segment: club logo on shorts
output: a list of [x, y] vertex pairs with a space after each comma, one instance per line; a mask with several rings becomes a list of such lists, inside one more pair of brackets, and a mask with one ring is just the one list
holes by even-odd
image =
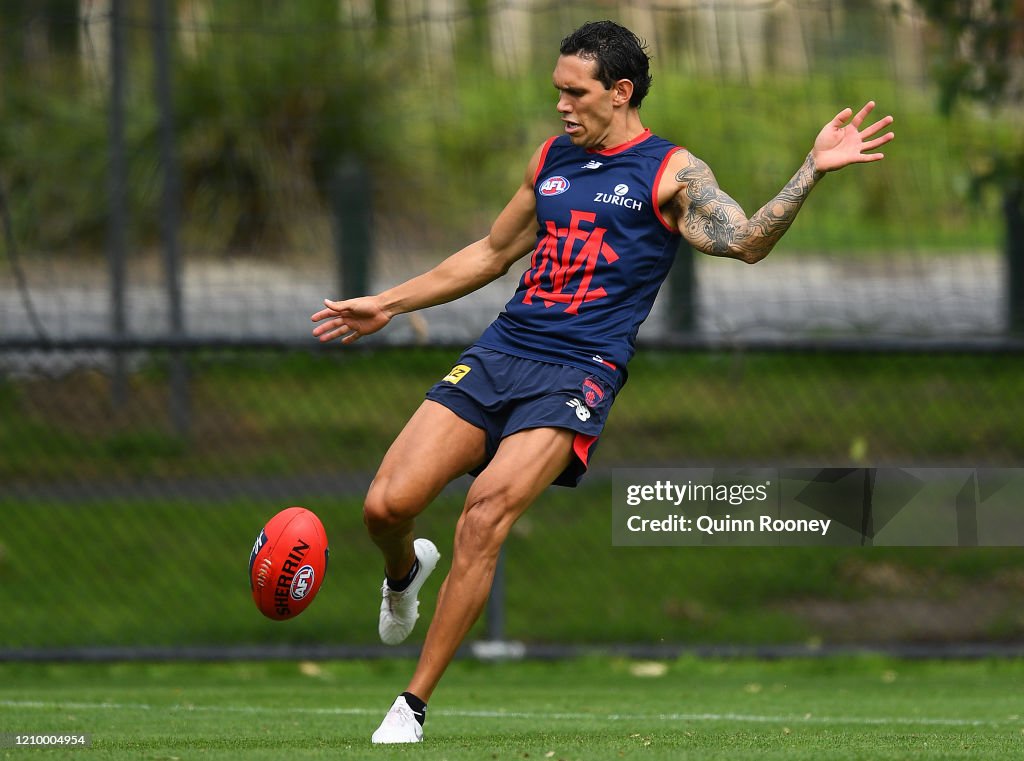
[[538, 188], [539, 192], [542, 196], [554, 196], [566, 192], [570, 186], [569, 180], [562, 176], [556, 176], [548, 178], [541, 182]]
[[453, 367], [449, 373], [442, 380], [445, 382], [449, 382], [455, 385], [473, 369], [467, 365], [461, 364]]
[[576, 416], [580, 421], [584, 422], [588, 421], [591, 416], [591, 412], [583, 402], [577, 398], [574, 398], [567, 402], [566, 405], [574, 408]]
[[598, 383], [591, 378], [587, 378], [582, 385], [582, 389], [585, 401], [588, 407], [592, 408], [596, 406], [603, 400], [604, 392], [601, 388]]

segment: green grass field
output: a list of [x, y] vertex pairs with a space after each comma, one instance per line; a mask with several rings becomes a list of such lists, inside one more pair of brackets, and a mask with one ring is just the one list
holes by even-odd
[[[381, 566], [361, 524], [359, 488], [337, 493], [289, 493], [288, 500], [318, 510], [332, 539], [331, 569], [316, 605], [285, 626], [262, 619], [251, 603], [245, 570], [251, 543], [262, 522], [287, 503], [258, 491], [261, 481], [337, 472], [366, 477], [428, 383], [455, 358], [439, 350], [324, 356], [264, 353], [194, 358], [192, 437], [180, 440], [167, 428], [165, 375], [156, 362], [132, 376], [132, 397], [123, 411], [109, 407], [107, 379], [97, 373], [0, 383], [0, 483], [0, 575], [9, 614], [0, 617], [0, 646], [361, 644], [373, 639]], [[456, 664], [432, 702], [425, 747], [374, 750], [367, 738], [412, 670], [409, 661], [318, 663], [54, 665], [0, 664], [0, 733], [89, 732], [94, 742], [88, 750], [0, 750], [0, 758], [193, 759], [281, 758], [578, 759], [1017, 759], [1024, 750], [1024, 664], [1018, 661], [915, 662], [862, 658], [757, 662], [688, 659], [656, 666], [594, 658], [554, 663]], [[1024, 630], [1024, 562], [1016, 548], [617, 548], [610, 545], [610, 487], [595, 475], [582, 490], [550, 490], [515, 527], [507, 548], [507, 635], [533, 642], [785, 643], [1019, 641]], [[866, 462], [1019, 462], [1024, 448], [1019, 402], [1020, 357], [687, 354], [650, 352], [637, 362], [598, 454], [600, 466], [740, 459], [850, 463], [858, 440]], [[447, 564], [461, 499], [457, 491], [440, 498], [420, 520], [421, 533], [437, 539]], [[437, 589], [432, 581], [421, 612], [428, 621]], [[587, 583], [600, 593], [578, 595]]]
[[1024, 706], [1019, 695], [1024, 665], [1018, 661], [952, 662], [908, 662], [868, 657], [764, 662], [685, 659], [667, 664], [598, 658], [559, 662], [500, 663], [456, 662], [432, 700], [423, 746], [373, 748], [368, 738], [412, 669], [408, 661], [135, 665], [0, 665], [0, 733], [90, 733], [93, 745], [85, 750], [0, 749], [0, 758], [137, 759], [467, 759], [647, 759], [823, 759], [869, 761], [873, 759], [1018, 759], [1024, 751]]

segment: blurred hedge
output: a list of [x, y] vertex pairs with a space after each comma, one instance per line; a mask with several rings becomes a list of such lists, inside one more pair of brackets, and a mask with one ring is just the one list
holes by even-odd
[[[496, 71], [490, 51], [494, 11], [473, 3], [439, 26], [451, 34], [451, 58], [432, 49], [430, 14], [370, 25], [333, 0], [293, 3], [223, 1], [207, 4], [203, 17], [179, 16], [173, 62], [177, 145], [184, 186], [184, 227], [188, 251], [199, 254], [238, 250], [255, 254], [283, 254], [325, 246], [331, 177], [342, 160], [355, 155], [373, 171], [372, 193], [384, 236], [393, 233], [398, 240], [458, 239], [480, 232], [510, 196], [535, 145], [558, 128], [549, 77], [561, 33], [593, 14], [586, 4], [537, 9], [529, 20], [535, 41], [529, 64], [518, 75]], [[773, 195], [801, 161], [818, 129], [840, 108], [875, 98], [883, 110], [896, 112], [899, 137], [887, 162], [808, 201], [815, 208], [788, 234], [788, 247], [810, 249], [993, 247], [998, 237], [993, 198], [970, 211], [968, 157], [978, 143], [1012, 143], [1015, 127], [966, 114], [952, 124], [937, 117], [930, 88], [896, 78], [878, 40], [887, 18], [871, 8], [852, 9], [842, 38], [810, 40], [809, 51], [816, 61], [809, 76], [774, 75], [762, 83], [700, 73], [680, 42], [654, 51], [654, 88], [642, 112], [648, 126], [697, 152], [715, 168], [722, 185], [751, 210]], [[53, 41], [45, 59], [14, 55], [40, 8], [0, 14], [0, 48], [8, 49], [0, 94], [0, 174], [12, 206], [16, 238], [26, 249], [75, 252], [101, 249], [105, 237], [109, 115], [106, 49], [109, 25], [95, 21], [84, 28], [85, 43], [65, 34]], [[157, 111], [153, 101], [152, 31], [145, 2], [129, 2], [127, 146], [133, 243], [143, 249], [156, 238], [160, 176], [155, 142]], [[49, 16], [59, 31], [79, 24], [72, 11], [58, 8]], [[680, 9], [679, 24], [693, 20]]]

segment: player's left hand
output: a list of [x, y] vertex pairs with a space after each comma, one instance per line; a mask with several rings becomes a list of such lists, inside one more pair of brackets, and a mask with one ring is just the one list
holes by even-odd
[[837, 170], [850, 164], [878, 161], [885, 157], [881, 152], [867, 153], [891, 141], [896, 136], [891, 131], [878, 138], [873, 137], [895, 120], [891, 115], [886, 116], [861, 130], [860, 126], [875, 107], [874, 101], [869, 101], [851, 120], [852, 108], [846, 108], [822, 129], [815, 141], [812, 153], [816, 170], [823, 172]]

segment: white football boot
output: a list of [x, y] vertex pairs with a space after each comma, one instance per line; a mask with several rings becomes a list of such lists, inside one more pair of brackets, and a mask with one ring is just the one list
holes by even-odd
[[381, 641], [390, 645], [397, 645], [406, 639], [411, 632], [419, 615], [418, 610], [419, 602], [417, 598], [419, 591], [437, 564], [440, 554], [434, 544], [427, 539], [419, 538], [414, 541], [414, 550], [419, 566], [416, 576], [405, 590], [398, 592], [391, 590], [387, 583], [386, 577], [382, 587], [382, 600], [379, 619], [379, 633]]
[[372, 735], [371, 741], [375, 744], [419, 743], [423, 741], [423, 731], [414, 711], [408, 704], [403, 696], [399, 696], [392, 705], [379, 727]]

